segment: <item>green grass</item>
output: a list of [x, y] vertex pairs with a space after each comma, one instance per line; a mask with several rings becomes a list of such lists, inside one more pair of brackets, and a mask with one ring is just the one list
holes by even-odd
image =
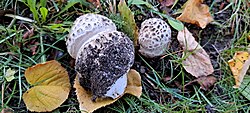
[[[137, 61], [148, 70], [142, 75], [143, 95], [139, 99], [130, 95], [126, 95], [115, 103], [96, 112], [103, 110], [110, 112], [137, 112], [141, 113], [148, 112], [204, 112], [208, 111], [223, 112], [249, 112], [250, 108], [250, 101], [245, 98], [238, 90], [233, 88], [234, 80], [230, 70], [228, 66], [227, 61], [232, 58], [235, 52], [241, 50], [246, 50], [248, 45], [250, 44], [246, 37], [250, 35], [250, 19], [250, 10], [245, 0], [238, 0], [238, 3], [229, 3], [225, 8], [220, 11], [214, 12], [214, 8], [221, 5], [215, 2], [209, 4], [213, 16], [226, 12], [230, 12], [229, 19], [222, 19], [218, 18], [209, 26], [217, 30], [211, 34], [205, 34], [209, 29], [198, 29], [192, 26], [185, 24], [190, 29], [194, 29], [199, 32], [197, 36], [201, 43], [205, 36], [207, 43], [203, 43], [205, 49], [214, 44], [215, 52], [219, 57], [215, 60], [219, 67], [214, 75], [218, 80], [211, 90], [205, 91], [199, 88], [199, 85], [194, 84], [188, 90], [184, 90], [183, 86], [195, 78], [186, 72], [182, 67], [181, 61], [183, 60], [179, 54], [173, 50], [169, 50], [167, 56], [162, 59], [151, 60], [145, 58], [136, 53]], [[120, 30], [124, 24], [118, 13], [108, 11], [109, 4], [105, 0], [101, 0], [103, 10], [97, 9], [92, 6], [87, 1], [74, 0], [64, 3], [43, 0], [39, 1], [26, 0], [22, 0], [23, 2], [12, 0], [4, 0], [0, 2], [0, 9], [16, 9], [14, 15], [19, 15], [19, 18], [7, 18], [12, 20], [0, 23], [0, 82], [1, 86], [0, 105], [1, 110], [4, 108], [9, 108], [23, 112], [29, 112], [22, 101], [22, 94], [30, 87], [24, 77], [24, 72], [26, 68], [39, 63], [54, 59], [58, 60], [68, 70], [70, 74], [74, 73], [73, 68], [69, 65], [70, 57], [65, 48], [65, 39], [74, 20], [80, 15], [84, 13], [100, 13], [112, 19]], [[149, 11], [153, 9], [160, 11], [158, 2], [151, 0], [147, 1], [152, 6], [144, 5], [134, 5], [130, 4], [130, 8], [134, 12], [135, 16], [141, 16], [146, 18], [148, 15], [161, 16], [162, 14], [151, 12]], [[72, 111], [79, 112], [78, 103], [76, 97], [72, 91], [66, 102], [53, 112], [68, 112]], [[8, 83], [4, 77], [4, 73], [9, 68], [16, 70], [15, 79]], [[217, 48], [216, 44], [228, 40], [232, 43], [224, 48]], [[29, 29], [34, 28], [34, 35], [30, 37], [22, 38], [27, 31], [26, 27]], [[178, 12], [183, 3], [179, 0], [173, 9], [173, 15]], [[30, 48], [34, 46], [37, 47], [34, 56]], [[164, 81], [166, 75], [170, 76], [172, 80]], [[227, 31], [232, 32], [232, 35], [226, 35]], [[75, 78], [72, 74], [71, 81]], [[45, 13], [47, 8], [48, 14]]]

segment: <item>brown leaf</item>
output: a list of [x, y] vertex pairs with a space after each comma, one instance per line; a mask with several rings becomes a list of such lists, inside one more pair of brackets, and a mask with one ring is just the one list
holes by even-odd
[[[119, 99], [120, 97], [116, 99], [104, 98], [106, 99], [97, 99], [97, 101], [95, 102], [92, 101], [92, 95], [90, 91], [86, 91], [80, 84], [79, 82], [78, 75], [77, 75], [74, 83], [74, 87], [76, 90], [77, 98], [79, 102], [80, 111], [81, 110], [85, 112], [92, 112], [102, 107], [104, 107], [113, 103]], [[128, 83], [124, 94], [127, 93], [135, 96], [139, 98], [140, 97], [142, 93], [141, 78], [138, 72], [132, 69], [131, 69], [128, 74]]]
[[201, 85], [201, 89], [206, 90], [207, 90], [212, 86], [213, 86], [217, 79], [213, 76], [205, 76], [198, 78], [196, 81]]
[[128, 74], [128, 79], [127, 86], [125, 92], [126, 93], [133, 95], [139, 98], [140, 98], [140, 97], [142, 93], [141, 77], [140, 75], [136, 70], [132, 69], [131, 69]]
[[205, 28], [207, 24], [213, 21], [213, 19], [209, 11], [209, 7], [207, 5], [203, 4], [202, 5], [203, 0], [188, 0], [185, 4], [185, 5], [184, 9], [182, 13], [178, 18], [177, 16], [177, 20], [178, 20], [189, 23], [198, 25], [199, 26], [202, 28]]
[[183, 66], [186, 71], [197, 78], [201, 76], [206, 76], [211, 74], [215, 71], [214, 70], [210, 60], [209, 56], [203, 48], [196, 42], [194, 37], [192, 35], [185, 26], [184, 30], [178, 32], [177, 38], [184, 51], [183, 53], [183, 57], [186, 59], [182, 62], [183, 64]]
[[3, 108], [1, 112], [2, 113], [14, 113], [14, 110], [10, 108]]
[[91, 3], [98, 8], [101, 8], [101, 5], [100, 0], [86, 0]]
[[157, 0], [160, 2], [161, 6], [162, 6], [165, 7], [163, 6], [167, 7], [172, 6], [175, 2], [175, 0]]
[[51, 111], [55, 109], [61, 105], [67, 98], [69, 94], [70, 88], [70, 84], [69, 77], [66, 70], [62, 67], [60, 63], [54, 60], [43, 63], [33, 66], [28, 68], [25, 72], [25, 77], [27, 81], [32, 87], [27, 91], [23, 94], [23, 99], [26, 106], [30, 111], [42, 112], [46, 112]]
[[200, 77], [192, 81], [191, 81], [184, 86], [185, 87], [192, 84], [192, 83], [197, 82], [199, 84], [200, 84], [201, 89], [205, 90], [205, 91], [209, 90], [210, 87], [213, 86], [217, 79], [213, 76], [203, 76], [201, 77]]
[[248, 52], [241, 51], [237, 51], [239, 52], [236, 52], [233, 58], [234, 59], [229, 60], [228, 63], [233, 75], [234, 76], [236, 85], [235, 84], [234, 88], [239, 88], [247, 71], [250, 65], [250, 56]]

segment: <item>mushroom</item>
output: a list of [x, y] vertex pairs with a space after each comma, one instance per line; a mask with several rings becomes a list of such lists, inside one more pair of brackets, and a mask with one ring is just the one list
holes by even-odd
[[[93, 96], [91, 97], [94, 101], [98, 98], [105, 98], [109, 97], [115, 99], [123, 94], [127, 85], [127, 74], [134, 62], [134, 48], [133, 43], [128, 36], [121, 32], [117, 31], [115, 25], [111, 20], [106, 17], [100, 15], [94, 14], [87, 14], [80, 17], [75, 21], [68, 38], [66, 43], [68, 50], [72, 57], [76, 59], [75, 64], [75, 69], [78, 73], [81, 86], [91, 91]], [[91, 27], [85, 27], [87, 23]], [[83, 23], [86, 21], [85, 25]]]
[[76, 58], [77, 53], [81, 46], [82, 46], [83, 42], [85, 42], [90, 38], [98, 33], [108, 31], [112, 31], [116, 30], [116, 26], [115, 25], [111, 20], [104, 16], [96, 14], [88, 13], [90, 14], [86, 14], [79, 17], [75, 20], [68, 36], [68, 38], [66, 42], [68, 53], [74, 58]]
[[139, 34], [139, 38], [138, 42], [140, 46], [139, 52], [143, 55], [149, 58], [151, 58], [163, 55], [166, 53], [166, 49], [168, 48], [169, 43], [171, 39], [171, 30], [169, 26], [166, 22], [159, 18], [151, 18], [149, 19], [148, 19], [143, 22], [142, 21], [141, 28]]

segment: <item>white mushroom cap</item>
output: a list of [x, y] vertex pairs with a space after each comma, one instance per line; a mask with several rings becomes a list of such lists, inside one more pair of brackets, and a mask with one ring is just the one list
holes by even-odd
[[124, 33], [116, 31], [110, 31], [106, 32], [102, 32], [94, 36], [90, 39], [84, 44], [82, 46], [79, 51], [77, 55], [75, 68], [78, 73], [80, 73], [80, 82], [82, 86], [91, 90], [94, 98], [95, 99], [99, 97], [110, 97], [114, 99], [122, 95], [127, 85], [127, 74], [130, 68], [134, 62], [134, 48], [133, 43]]
[[151, 58], [163, 55], [165, 54], [166, 50], [171, 39], [171, 30], [169, 26], [166, 22], [159, 18], [151, 18], [146, 20], [141, 24], [141, 28], [139, 34], [139, 42], [138, 40], [140, 47], [139, 52], [143, 55], [147, 57]]
[[76, 19], [77, 20], [73, 23], [73, 27], [71, 29], [70, 33], [69, 33], [67, 41], [66, 40], [67, 49], [70, 55], [74, 58], [76, 58], [77, 53], [80, 48], [84, 42], [88, 40], [88, 39], [101, 32], [117, 30], [115, 25], [111, 20], [104, 16], [98, 14], [94, 14], [90, 13], [89, 14], [85, 14]]

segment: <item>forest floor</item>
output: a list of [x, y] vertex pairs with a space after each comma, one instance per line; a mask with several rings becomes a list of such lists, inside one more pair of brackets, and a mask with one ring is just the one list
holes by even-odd
[[[172, 28], [172, 41], [169, 48], [167, 57], [161, 58], [146, 58], [141, 55], [136, 47], [135, 62], [132, 68], [138, 71], [142, 78], [143, 93], [140, 99], [130, 95], [124, 96], [113, 104], [99, 109], [94, 112], [137, 112], [141, 113], [150, 112], [206, 112], [210, 113], [221, 112], [250, 112], [250, 101], [242, 95], [240, 90], [233, 88], [235, 82], [227, 61], [233, 58], [235, 51], [245, 50], [250, 43], [247, 38], [250, 34], [250, 3], [246, 0], [212, 0], [203, 2], [208, 5], [214, 21], [210, 23], [203, 29], [195, 25], [183, 22], [184, 26], [188, 28], [195, 38], [209, 55], [215, 72], [210, 76], [214, 76], [217, 80], [212, 86], [204, 90], [197, 82], [189, 83], [197, 79], [186, 72], [181, 63], [181, 48], [176, 38], [178, 31]], [[119, 12], [115, 10], [111, 13], [108, 0], [100, 0], [101, 6], [97, 8], [89, 2], [80, 2], [75, 4], [71, 4], [65, 0], [41, 0], [34, 3], [34, 6], [26, 5], [28, 0], [0, 0], [0, 7], [0, 78], [1, 88], [0, 111], [5, 108], [13, 110], [16, 112], [30, 112], [26, 107], [22, 98], [22, 94], [30, 88], [24, 76], [25, 69], [38, 63], [51, 60], [57, 60], [66, 68], [70, 76], [70, 81], [73, 86], [75, 76], [74, 65], [74, 59], [70, 57], [66, 49], [65, 40], [74, 21], [77, 17], [86, 13], [96, 13], [101, 14], [111, 19], [116, 23], [117, 27], [121, 32], [122, 21], [119, 16]], [[172, 9], [169, 7], [164, 7], [159, 3], [163, 0], [147, 0], [147, 2], [160, 12], [175, 18], [181, 14], [181, 10], [186, 0], [178, 0]], [[135, 21], [139, 29], [142, 22], [149, 18], [161, 16], [151, 12], [147, 5], [136, 5], [130, 4], [129, 7], [134, 14]], [[54, 113], [61, 112], [79, 112], [79, 106], [74, 89], [72, 88], [69, 97], [60, 107], [53, 111]], [[6, 81], [4, 74], [8, 68], [16, 70], [15, 77], [12, 81]], [[37, 10], [44, 5], [50, 11], [44, 20], [40, 13], [35, 16], [34, 10]], [[14, 18], [10, 15], [17, 15], [21, 18]], [[116, 10], [119, 1], [117, 0], [115, 6]], [[167, 18], [162, 19], [167, 22]]]

